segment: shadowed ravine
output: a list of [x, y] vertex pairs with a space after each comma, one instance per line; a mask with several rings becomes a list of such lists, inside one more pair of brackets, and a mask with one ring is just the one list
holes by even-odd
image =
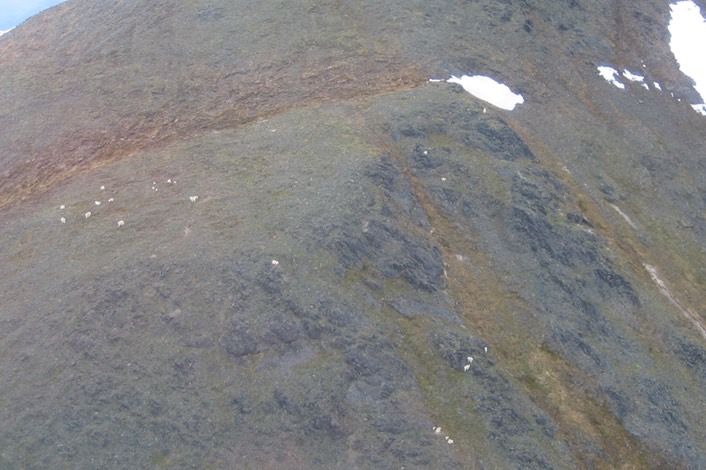
[[[69, 0], [0, 37], [0, 396], [0, 468], [480, 468], [706, 468], [705, 225], [706, 195], [706, 120], [688, 106], [694, 91], [669, 52], [667, 2], [580, 1], [360, 2], [93, 1]], [[524, 96], [526, 102], [507, 112], [475, 98], [456, 85], [427, 80], [471, 73], [490, 75]], [[641, 72], [664, 92], [630, 83], [621, 91], [596, 74], [598, 64]]]

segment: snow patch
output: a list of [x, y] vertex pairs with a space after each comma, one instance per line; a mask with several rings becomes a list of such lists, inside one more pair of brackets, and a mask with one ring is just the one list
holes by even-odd
[[686, 319], [690, 321], [695, 328], [700, 332], [704, 339], [706, 339], [706, 329], [699, 319], [701, 317], [697, 314], [694, 314], [691, 310], [684, 305], [672, 294], [663, 280], [659, 277], [655, 267], [646, 263], [642, 264], [648, 272], [651, 278], [663, 295], [664, 295], [679, 309]]
[[631, 81], [636, 82], [644, 82], [644, 76], [639, 76], [641, 75], [634, 74], [627, 70], [624, 70], [622, 74], [624, 77]]
[[[608, 66], [599, 66], [597, 68], [600, 75], [610, 83], [621, 89], [625, 89], [626, 87], [624, 83], [619, 80], [620, 75], [628, 80], [632, 82], [639, 83], [644, 88], [648, 90], [650, 89], [648, 85], [645, 81], [645, 77], [641, 75], [633, 73], [626, 69], [621, 74], [616, 70]], [[658, 87], [658, 84], [654, 84]]]
[[625, 89], [625, 85], [617, 79], [619, 75], [618, 71], [608, 66], [597, 66], [598, 72], [606, 81], [621, 89]]
[[[489, 77], [480, 75], [470, 76], [464, 75], [461, 77], [451, 76], [446, 82], [459, 84], [468, 92], [474, 96], [495, 106], [507, 110], [513, 110], [517, 104], [525, 103], [522, 95], [514, 93], [507, 85], [500, 83]], [[438, 79], [431, 79], [430, 81], [434, 82], [443, 81]]]
[[611, 203], [609, 203], [610, 206], [623, 217], [623, 219], [627, 222], [629, 226], [636, 230], [638, 230], [637, 226], [635, 225], [628, 215], [623, 212], [619, 207]]

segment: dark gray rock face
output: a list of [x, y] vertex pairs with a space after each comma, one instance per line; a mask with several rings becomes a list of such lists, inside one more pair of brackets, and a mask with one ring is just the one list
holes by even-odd
[[344, 265], [349, 266], [363, 265], [365, 260], [371, 262], [379, 271], [383, 277], [392, 279], [400, 277], [407, 281], [412, 287], [429, 292], [434, 292], [444, 288], [442, 255], [438, 248], [413, 240], [405, 233], [396, 228], [375, 220], [365, 221], [363, 231], [356, 239], [356, 234], [345, 232], [341, 235], [343, 239], [335, 242], [337, 255]]
[[[706, 468], [706, 352], [704, 331], [706, 134], [705, 120], [668, 94], [636, 85], [620, 91], [595, 74], [596, 64], [640, 71], [667, 90], [694, 92], [668, 51], [667, 3], [501, 1], [448, 2], [390, 1], [296, 3], [76, 1], [35, 18], [0, 39], [0, 81], [7, 92], [0, 95], [0, 265], [0, 468], [478, 468]], [[455, 85], [427, 80], [466, 73], [489, 74], [524, 95], [525, 102], [510, 113], [476, 99]]]

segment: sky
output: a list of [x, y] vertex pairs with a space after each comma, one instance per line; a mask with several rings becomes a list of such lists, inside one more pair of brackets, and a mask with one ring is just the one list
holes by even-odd
[[[706, 59], [702, 48], [706, 43], [706, 21], [698, 6], [692, 0], [681, 0], [670, 5], [671, 17], [668, 28], [671, 35], [670, 46], [682, 72], [694, 81], [694, 88], [701, 95], [702, 103], [692, 105], [695, 111], [706, 116]], [[460, 84], [467, 92], [497, 107], [507, 110], [513, 110], [517, 104], [525, 103], [523, 96], [514, 93], [507, 85], [497, 82], [491, 78], [479, 75], [471, 76], [464, 75], [460, 78], [453, 76], [447, 80], [431, 79], [435, 82], [443, 81]], [[626, 89], [625, 83], [621, 79], [639, 83], [646, 89], [662, 90], [661, 84], [653, 82], [651, 87], [645, 81], [645, 76], [624, 69], [622, 73], [608, 66], [598, 66], [598, 73], [615, 86], [622, 89]]]
[[680, 1], [671, 5], [671, 21], [669, 25], [671, 36], [670, 46], [680, 66], [681, 71], [695, 81], [695, 89], [701, 95], [703, 102], [706, 102], [706, 60], [703, 48], [706, 43], [706, 22], [703, 17], [704, 12], [700, 12], [699, 7], [691, 1]]
[[0, 31], [6, 31], [16, 26], [31, 16], [50, 7], [63, 2], [65, 0], [0, 0]]
[[[670, 5], [671, 16], [668, 28], [671, 36], [670, 41], [670, 47], [682, 72], [694, 81], [694, 88], [701, 97], [701, 103], [690, 103], [694, 110], [706, 117], [706, 56], [703, 52], [703, 45], [706, 45], [706, 21], [698, 6], [690, 0], [681, 0]], [[622, 79], [623, 77], [630, 81], [640, 83], [644, 88], [662, 91], [661, 84], [652, 81], [652, 87], [645, 82], [645, 77], [626, 70], [621, 73], [609, 65], [602, 65], [597, 68], [600, 75], [606, 80], [621, 89], [626, 90], [626, 82]]]

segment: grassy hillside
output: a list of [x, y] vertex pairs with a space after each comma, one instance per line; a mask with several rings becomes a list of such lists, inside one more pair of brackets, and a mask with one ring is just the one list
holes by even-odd
[[[667, 47], [668, 6], [657, 2], [469, 2], [262, 3], [142, 1], [69, 2], [0, 37], [0, 148], [0, 261], [0, 422], [0, 467], [17, 468], [699, 468], [705, 466], [706, 386], [704, 180], [706, 121], [669, 93], [686, 98], [689, 90]], [[526, 99], [514, 112], [502, 111], [448, 83], [427, 79], [478, 72], [506, 82]], [[642, 72], [665, 89], [615, 88], [596, 74], [600, 64]]]

